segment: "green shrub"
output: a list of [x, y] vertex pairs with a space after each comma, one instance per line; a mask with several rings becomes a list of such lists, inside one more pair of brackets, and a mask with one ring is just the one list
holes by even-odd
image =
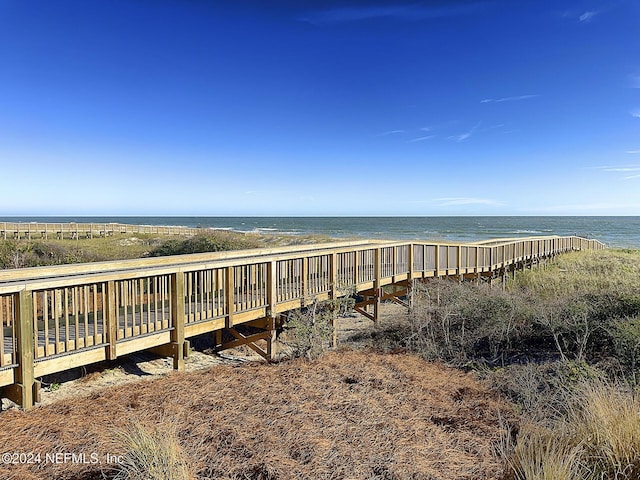
[[152, 249], [147, 255], [151, 257], [212, 252], [234, 250], [253, 248], [257, 248], [259, 245], [255, 240], [242, 238], [240, 234], [233, 235], [226, 232], [221, 232], [214, 234], [202, 234], [183, 240], [172, 239], [164, 241], [159, 245]]
[[510, 355], [532, 343], [530, 336], [537, 334], [532, 327], [535, 314], [535, 302], [527, 296], [490, 288], [490, 286], [444, 280], [434, 280], [426, 284], [415, 283], [412, 290], [412, 307], [409, 317], [412, 331], [405, 346], [429, 359], [444, 361], [459, 365], [478, 360], [490, 364], [504, 364]]
[[346, 315], [352, 310], [355, 303], [353, 296], [345, 288], [346, 295], [335, 299], [320, 302], [315, 300], [306, 307], [290, 311], [284, 327], [284, 335], [281, 339], [282, 343], [290, 348], [292, 356], [297, 357], [315, 358], [332, 345], [332, 337], [334, 333], [334, 322], [337, 317]]
[[490, 370], [481, 370], [477, 372], [489, 387], [507, 398], [517, 406], [524, 418], [546, 426], [567, 414], [567, 395], [579, 389], [585, 382], [598, 381], [605, 379], [606, 374], [595, 367], [591, 366], [584, 362], [562, 361], [549, 361], [509, 365], [504, 367]]
[[639, 379], [637, 374], [640, 367], [640, 317], [632, 318], [619, 319], [614, 322], [611, 331], [615, 348], [615, 354], [617, 359], [622, 365], [629, 379], [631, 379], [634, 385], [638, 384]]

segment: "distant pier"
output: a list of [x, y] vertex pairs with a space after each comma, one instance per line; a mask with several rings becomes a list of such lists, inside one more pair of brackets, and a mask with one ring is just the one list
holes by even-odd
[[116, 234], [144, 234], [193, 236], [202, 233], [203, 229], [190, 227], [170, 226], [137, 225], [117, 223], [49, 223], [27, 222], [0, 222], [0, 239], [69, 239], [88, 238], [112, 236]]

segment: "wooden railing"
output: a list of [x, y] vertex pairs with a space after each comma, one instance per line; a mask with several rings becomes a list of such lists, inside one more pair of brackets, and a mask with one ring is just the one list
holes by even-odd
[[0, 239], [18, 239], [22, 238], [31, 239], [40, 238], [75, 239], [83, 237], [87, 238], [111, 236], [117, 234], [144, 234], [193, 236], [207, 230], [205, 229], [176, 226], [164, 226], [138, 225], [115, 223], [49, 223], [26, 222], [0, 222]]
[[605, 248], [601, 242], [576, 237], [542, 237], [472, 244], [454, 244], [411, 242], [345, 242], [328, 244], [188, 255], [85, 264], [5, 270], [0, 270], [0, 318], [3, 328], [3, 340], [0, 344], [0, 387], [5, 387], [4, 395], [30, 407], [37, 393], [37, 377], [151, 348], [164, 346], [164, 351], [174, 354], [174, 367], [181, 368], [185, 339], [204, 333], [229, 329], [239, 324], [270, 318], [313, 301], [335, 298], [352, 288], [360, 292], [427, 277], [493, 275], [506, 269], [525, 265], [566, 251]]

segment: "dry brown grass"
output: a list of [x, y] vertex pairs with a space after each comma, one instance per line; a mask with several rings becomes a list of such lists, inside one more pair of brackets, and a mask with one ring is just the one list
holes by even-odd
[[584, 448], [580, 442], [576, 443], [567, 440], [566, 426], [562, 424], [553, 429], [530, 423], [525, 423], [520, 429], [516, 446], [508, 445], [503, 454], [512, 467], [515, 480], [587, 480], [589, 471], [583, 461]]
[[[329, 353], [312, 362], [300, 359], [276, 364], [247, 364], [240, 367], [219, 366], [203, 372], [169, 375], [162, 378], [98, 391], [91, 395], [24, 412], [13, 410], [0, 415], [0, 444], [5, 452], [79, 452], [120, 455], [126, 453], [124, 443], [113, 439], [138, 423], [158, 432], [175, 430], [181, 457], [199, 479], [392, 479], [502, 479], [504, 466], [494, 451], [503, 431], [499, 418], [510, 418], [509, 408], [466, 374], [404, 354], [386, 355], [373, 352], [342, 351]], [[88, 465], [67, 463], [33, 466], [1, 465], [0, 478], [98, 479], [114, 477], [115, 469], [104, 464]]]
[[640, 400], [636, 393], [599, 382], [591, 382], [580, 389], [573, 397], [573, 405], [570, 411], [569, 420], [574, 438], [582, 440], [586, 451], [586, 457], [596, 473], [592, 478], [608, 478], [620, 480], [640, 479]]
[[192, 467], [181, 449], [177, 434], [176, 425], [164, 423], [149, 427], [139, 423], [132, 424], [124, 430], [118, 432], [114, 439], [117, 449], [119, 444], [124, 448], [124, 452], [118, 461], [118, 472], [114, 480], [191, 480], [195, 477], [191, 471]]
[[599, 380], [591, 380], [575, 390], [567, 393], [568, 415], [559, 417], [548, 426], [525, 423], [521, 426], [516, 445], [507, 439], [504, 444], [503, 454], [512, 467], [515, 480], [637, 480], [640, 476], [640, 403], [635, 393], [621, 386], [611, 385]]

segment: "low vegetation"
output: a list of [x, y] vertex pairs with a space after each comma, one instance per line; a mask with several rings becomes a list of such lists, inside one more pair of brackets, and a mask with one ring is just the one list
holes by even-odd
[[413, 308], [397, 346], [403, 346], [427, 359], [438, 361], [476, 372], [486, 383], [516, 404], [521, 414], [521, 426], [514, 442], [508, 436], [502, 450], [516, 480], [562, 479], [573, 480], [640, 479], [640, 404], [637, 397], [640, 361], [640, 252], [620, 251], [602, 251], [562, 255], [544, 268], [522, 272], [504, 286], [438, 280], [416, 285], [413, 291]]
[[44, 266], [137, 258], [246, 249], [262, 247], [317, 243], [329, 241], [329, 237], [257, 234], [215, 230], [191, 237], [150, 235], [146, 234], [127, 235], [123, 234], [100, 238], [81, 238], [72, 240], [44, 239], [26, 240], [0, 239], [0, 269]]

